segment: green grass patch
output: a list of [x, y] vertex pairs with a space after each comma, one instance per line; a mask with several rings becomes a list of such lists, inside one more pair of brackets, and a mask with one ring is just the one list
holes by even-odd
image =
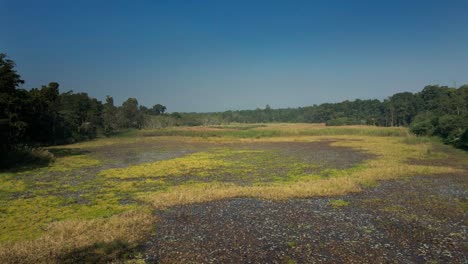
[[293, 241], [288, 241], [287, 244], [288, 247], [293, 248], [297, 247], [297, 242]]
[[291, 128], [272, 128], [261, 126], [254, 126], [250, 127], [243, 127], [243, 129], [192, 129], [184, 127], [177, 128], [167, 128], [151, 130], [143, 130], [138, 133], [146, 137], [156, 136], [174, 136], [197, 137], [221, 137], [244, 138], [260, 138], [275, 137], [298, 136], [326, 136], [349, 135], [378, 136], [407, 136], [409, 133], [406, 128], [398, 127], [388, 127], [390, 128], [374, 127], [346, 126], [342, 127], [320, 127], [311, 129], [301, 128], [294, 129], [292, 125]]
[[4, 230], [0, 234], [0, 241], [12, 241], [30, 239], [36, 238], [45, 231], [50, 223], [71, 219], [91, 219], [111, 216], [128, 210], [135, 209], [135, 206], [129, 206], [119, 204], [118, 198], [111, 194], [104, 194], [94, 199], [91, 205], [70, 204], [69, 200], [55, 196], [39, 196], [32, 198], [1, 201], [0, 206], [2, 209], [0, 212], [0, 230]]
[[401, 213], [405, 211], [405, 208], [401, 206], [397, 205], [393, 205], [395, 206], [391, 206], [383, 208], [382, 210], [386, 212], [399, 213]]

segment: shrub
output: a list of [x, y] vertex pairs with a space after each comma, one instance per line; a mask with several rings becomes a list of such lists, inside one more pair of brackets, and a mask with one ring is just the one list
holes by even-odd
[[410, 127], [410, 131], [419, 136], [429, 136], [433, 134], [435, 129], [433, 118], [430, 113], [424, 113], [416, 116], [413, 122], [411, 123]]
[[40, 148], [34, 148], [26, 146], [19, 146], [14, 149], [6, 153], [2, 153], [0, 156], [0, 169], [8, 169], [13, 167], [36, 166], [43, 166], [47, 165], [55, 160], [54, 155], [47, 150]]

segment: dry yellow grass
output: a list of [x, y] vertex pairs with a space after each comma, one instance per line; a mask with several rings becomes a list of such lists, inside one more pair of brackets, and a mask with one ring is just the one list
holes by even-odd
[[[291, 141], [313, 141], [327, 139], [332, 139], [338, 141], [333, 145], [351, 147], [377, 155], [377, 158], [368, 161], [358, 170], [344, 170], [338, 171], [329, 178], [316, 180], [313, 176], [311, 181], [306, 178], [302, 181], [285, 184], [276, 184], [260, 186], [240, 186], [223, 183], [212, 183], [174, 187], [166, 192], [158, 193], [145, 193], [140, 195], [139, 199], [150, 204], [156, 208], [164, 208], [176, 205], [210, 201], [220, 199], [238, 197], [252, 197], [277, 200], [292, 198], [302, 198], [316, 196], [327, 196], [342, 195], [353, 192], [360, 191], [362, 186], [372, 185], [381, 180], [386, 180], [417, 175], [460, 172], [460, 169], [449, 167], [415, 165], [408, 162], [412, 159], [423, 159], [428, 158], [428, 151], [431, 147], [429, 143], [413, 145], [403, 144], [402, 138], [396, 137], [345, 136], [327, 137], [305, 137], [287, 138]], [[255, 139], [248, 139], [254, 142]], [[264, 141], [269, 139], [259, 139]]]
[[132, 211], [106, 218], [91, 220], [72, 220], [59, 222], [55, 222], [49, 225], [45, 234], [38, 239], [4, 244], [0, 248], [0, 263], [59, 263], [63, 261], [63, 257], [78, 249], [89, 248], [99, 251], [98, 243], [106, 244], [118, 241], [131, 247], [135, 246], [151, 232], [154, 219], [149, 213]]
[[226, 183], [214, 183], [183, 186], [177, 186], [172, 188], [167, 192], [155, 194], [143, 194], [139, 196], [140, 199], [151, 204], [156, 209], [162, 209], [177, 205], [204, 202], [212, 201], [222, 199], [238, 197], [251, 197], [275, 200], [294, 198], [301, 198], [315, 196], [326, 196], [339, 195], [350, 192], [355, 192], [360, 190], [359, 186], [355, 181], [345, 178], [340, 179], [335, 178], [316, 181], [303, 181], [287, 185], [267, 186], [248, 186], [244, 187]]

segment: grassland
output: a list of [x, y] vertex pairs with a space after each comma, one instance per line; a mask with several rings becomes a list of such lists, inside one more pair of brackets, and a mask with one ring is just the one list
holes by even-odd
[[[279, 124], [237, 125], [206, 127], [185, 127], [156, 130], [131, 131], [118, 137], [101, 139], [71, 145], [48, 148], [56, 157], [55, 162], [45, 167], [0, 172], [0, 263], [72, 262], [77, 259], [85, 259], [92, 262], [139, 259], [139, 247], [153, 231], [157, 221], [151, 212], [181, 205], [238, 197], [246, 197], [273, 200], [285, 200], [296, 198], [335, 196], [358, 192], [366, 188], [378, 185], [379, 181], [445, 173], [466, 173], [468, 154], [444, 146], [432, 139], [414, 137], [404, 128], [384, 128], [361, 126], [333, 127], [305, 124]], [[332, 203], [337, 207], [345, 207], [347, 203], [338, 199]]]

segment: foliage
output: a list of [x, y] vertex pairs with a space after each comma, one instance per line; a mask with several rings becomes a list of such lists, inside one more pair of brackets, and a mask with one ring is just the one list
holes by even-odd
[[438, 136], [442, 138], [445, 143], [453, 145], [460, 148], [468, 149], [466, 137], [468, 129], [468, 86], [464, 85], [457, 89], [448, 87], [430, 86], [425, 87], [419, 95], [422, 98], [424, 111], [416, 116], [414, 121], [410, 126], [412, 132], [418, 135], [431, 136]]
[[121, 127], [128, 128], [140, 128], [143, 122], [141, 113], [139, 111], [137, 98], [130, 98], [124, 102], [120, 110], [120, 117], [119, 122]]
[[15, 64], [12, 60], [7, 58], [6, 54], [0, 53], [0, 93], [2, 93], [11, 94], [15, 92], [16, 87], [25, 82], [21, 79], [21, 78], [19, 74], [14, 70]]
[[13, 145], [17, 143], [25, 130], [26, 124], [17, 113], [23, 109], [22, 97], [24, 97], [24, 93], [18, 93], [16, 89], [19, 85], [23, 84], [24, 82], [14, 68], [15, 64], [12, 60], [8, 59], [6, 55], [0, 52], [0, 135], [3, 139], [0, 144], [0, 151], [5, 152], [10, 150]]
[[166, 110], [166, 106], [164, 106], [160, 104], [158, 104], [154, 105], [151, 109], [148, 110], [149, 114], [156, 115], [160, 115], [164, 114]]
[[106, 98], [106, 102], [103, 106], [102, 111], [102, 118], [104, 133], [107, 137], [111, 135], [116, 131], [118, 127], [117, 122], [117, 109], [114, 105], [114, 101], [112, 97], [111, 96], [107, 96]]
[[419, 136], [430, 135], [434, 134], [436, 123], [436, 121], [431, 113], [427, 112], [425, 112], [417, 115], [414, 119], [410, 126], [410, 130], [415, 134]]

